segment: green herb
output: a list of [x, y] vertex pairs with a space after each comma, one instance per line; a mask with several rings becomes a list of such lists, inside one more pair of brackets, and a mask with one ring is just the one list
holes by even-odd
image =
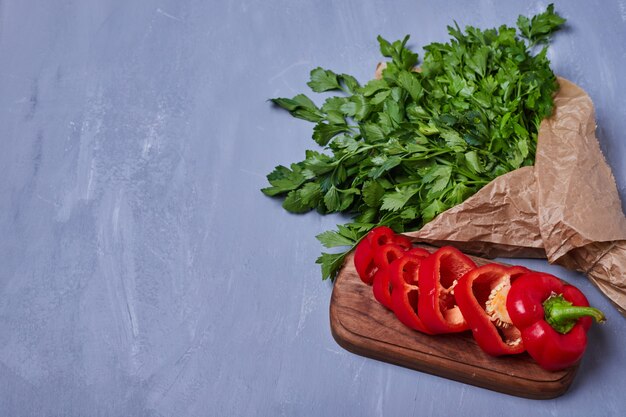
[[303, 161], [286, 166], [279, 166], [267, 176], [270, 186], [261, 190], [268, 196], [285, 196], [283, 207], [290, 212], [299, 213], [315, 210], [322, 214], [337, 212], [351, 214], [352, 221], [316, 236], [326, 248], [345, 247], [346, 251], [338, 253], [323, 253], [317, 261], [321, 265], [323, 278], [334, 278], [348, 252], [374, 226], [381, 224], [390, 226], [397, 232], [416, 230], [442, 212], [460, 203], [499, 175], [534, 163], [538, 129], [541, 121], [553, 112], [553, 95], [559, 86], [546, 58], [547, 46], [534, 55], [531, 51], [535, 45], [547, 43], [549, 36], [566, 22], [549, 5], [546, 12], [530, 18], [520, 16], [517, 22], [518, 30], [505, 26], [494, 29], [447, 27], [452, 39], [447, 43], [433, 43], [426, 46], [420, 72], [413, 71], [418, 62], [418, 55], [407, 48], [408, 35], [401, 41], [389, 42], [379, 36], [380, 52], [389, 59], [381, 77], [361, 86], [354, 77], [319, 68], [313, 69], [308, 86], [315, 92], [337, 91], [342, 95], [327, 98], [320, 107], [302, 93], [292, 98], [275, 98], [272, 102], [290, 112], [292, 116], [315, 123], [313, 138], [318, 145], [325, 147], [326, 153], [308, 150]]

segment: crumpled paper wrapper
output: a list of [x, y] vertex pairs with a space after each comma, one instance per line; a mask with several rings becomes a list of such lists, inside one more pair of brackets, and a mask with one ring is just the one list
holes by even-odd
[[552, 117], [543, 121], [539, 131], [535, 166], [521, 168], [499, 177], [461, 204], [442, 213], [418, 231], [406, 234], [414, 240], [440, 245], [450, 244], [464, 251], [488, 257], [521, 257], [546, 258], [550, 262], [584, 273], [616, 306], [622, 315], [626, 315], [626, 221], [613, 175], [602, 154], [595, 132], [595, 115], [592, 100], [583, 90], [570, 81], [559, 78], [560, 89], [555, 98], [556, 109]]

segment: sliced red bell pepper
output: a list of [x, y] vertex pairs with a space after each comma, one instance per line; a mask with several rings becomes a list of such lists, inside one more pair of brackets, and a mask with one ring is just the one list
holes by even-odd
[[375, 265], [379, 268], [385, 268], [389, 266], [393, 261], [403, 256], [406, 251], [406, 249], [401, 246], [394, 243], [390, 243], [378, 247], [374, 253], [374, 261]]
[[370, 242], [371, 246], [374, 251], [378, 250], [379, 247], [386, 244], [393, 243], [403, 247], [403, 248], [408, 249], [412, 246], [410, 239], [400, 234], [396, 234], [392, 229], [386, 226], [378, 226], [370, 231], [367, 236], [368, 241]]
[[376, 247], [389, 243], [391, 239], [395, 234], [392, 229], [386, 226], [377, 226], [368, 232], [365, 239], [369, 242], [370, 246], [376, 245]]
[[531, 272], [520, 277], [512, 285], [507, 298], [507, 309], [512, 322], [521, 332], [522, 339], [527, 351], [540, 366], [547, 370], [554, 371], [564, 369], [577, 363], [582, 357], [586, 348], [587, 340], [586, 333], [592, 323], [592, 317], [599, 322], [605, 321], [604, 314], [599, 310], [591, 307], [583, 293], [575, 287], [567, 284], [550, 274]]
[[467, 330], [468, 326], [454, 298], [454, 289], [458, 281], [464, 274], [477, 267], [472, 260], [455, 248], [448, 246], [443, 246], [424, 260], [421, 264], [419, 270], [419, 282], [418, 315], [431, 332], [437, 334], [459, 332]]
[[374, 261], [378, 269], [374, 277], [372, 288], [374, 296], [381, 304], [390, 309], [392, 309], [391, 297], [391, 288], [390, 275], [388, 269], [389, 265], [394, 261], [402, 257], [405, 253], [405, 249], [399, 245], [390, 243], [381, 246], [377, 249], [374, 255]]
[[419, 291], [418, 284], [418, 273], [421, 262], [431, 254], [427, 251], [420, 248], [414, 248], [406, 252], [404, 256], [394, 261], [389, 267], [389, 273], [391, 281], [392, 290], [391, 295], [392, 309], [399, 321], [410, 328], [424, 333], [431, 334], [430, 330], [425, 326], [417, 314], [418, 298]]
[[408, 250], [412, 248], [412, 244], [411, 240], [407, 237], [403, 235], [399, 234], [397, 234], [392, 237], [391, 243], [397, 244], [398, 245], [402, 247], [406, 250]]
[[365, 238], [360, 241], [355, 250], [354, 257], [354, 264], [357, 272], [361, 280], [366, 284], [371, 285], [376, 271], [376, 267], [373, 258], [373, 253], [371, 247], [371, 243]]
[[355, 250], [354, 259], [355, 267], [359, 276], [364, 283], [371, 285], [373, 281], [377, 268], [374, 261], [374, 255], [380, 246], [390, 243], [394, 243], [399, 245], [406, 249], [411, 248], [411, 242], [407, 237], [400, 235], [394, 233], [392, 229], [386, 226], [378, 226], [373, 229], [360, 241]]
[[523, 274], [529, 272], [525, 267], [517, 266], [508, 268], [498, 264], [487, 264], [470, 271], [460, 278], [454, 290], [455, 299], [480, 348], [489, 355], [496, 356], [522, 353], [524, 349], [520, 332], [512, 323], [506, 309], [506, 300], [512, 283]]

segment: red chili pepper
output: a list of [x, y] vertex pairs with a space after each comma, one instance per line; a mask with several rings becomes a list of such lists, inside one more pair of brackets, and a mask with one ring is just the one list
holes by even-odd
[[394, 261], [389, 267], [389, 273], [393, 290], [391, 294], [392, 308], [397, 318], [405, 325], [412, 329], [428, 334], [432, 334], [424, 324], [417, 314], [418, 298], [419, 291], [418, 284], [418, 273], [421, 262], [431, 254], [427, 251], [420, 248], [413, 248], [407, 252], [404, 256]]
[[386, 226], [378, 226], [370, 231], [359, 243], [355, 250], [354, 261], [355, 267], [359, 276], [364, 283], [371, 285], [373, 281], [377, 268], [374, 261], [374, 255], [380, 246], [390, 243], [395, 243], [407, 249], [411, 247], [411, 242], [407, 237], [395, 234], [392, 229]]
[[388, 269], [389, 265], [394, 261], [402, 257], [405, 253], [405, 249], [399, 245], [391, 243], [379, 247], [374, 254], [374, 259], [375, 263], [378, 268], [373, 281], [373, 292], [374, 296], [381, 304], [390, 309], [392, 309], [391, 297], [391, 290], [390, 275]]
[[592, 317], [599, 322], [605, 321], [604, 314], [599, 310], [591, 307], [583, 293], [575, 287], [567, 284], [550, 274], [533, 272], [522, 276], [513, 283], [507, 297], [507, 309], [512, 322], [521, 332], [522, 339], [527, 351], [540, 366], [547, 370], [554, 371], [566, 368], [578, 362], [582, 357], [586, 348], [587, 340], [586, 333], [592, 323]]
[[524, 349], [520, 331], [513, 325], [506, 308], [506, 300], [512, 283], [523, 274], [531, 271], [523, 267], [516, 266], [508, 268], [497, 264], [487, 264], [470, 271], [460, 278], [455, 288], [455, 300], [471, 330], [476, 341], [483, 351], [493, 356], [523, 353]]
[[457, 282], [463, 275], [476, 267], [473, 261], [453, 247], [446, 246], [437, 250], [422, 262], [419, 269], [419, 284], [418, 315], [431, 332], [436, 334], [466, 331], [468, 326], [454, 298], [454, 289]]

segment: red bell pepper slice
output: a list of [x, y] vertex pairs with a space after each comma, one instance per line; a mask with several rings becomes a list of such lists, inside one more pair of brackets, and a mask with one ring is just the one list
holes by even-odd
[[410, 249], [412, 245], [410, 239], [405, 236], [396, 233], [390, 228], [386, 226], [378, 226], [370, 231], [367, 236], [367, 238], [371, 245], [373, 252], [377, 251], [379, 247], [386, 244], [393, 243], [401, 246], [406, 249]]
[[386, 226], [378, 226], [370, 231], [359, 243], [355, 249], [354, 260], [355, 267], [359, 276], [364, 283], [371, 285], [377, 270], [377, 267], [374, 261], [374, 255], [383, 244], [394, 243], [399, 245], [406, 249], [411, 248], [411, 241], [405, 236], [395, 234], [392, 229]]
[[577, 363], [583, 356], [587, 343], [586, 333], [592, 323], [592, 317], [599, 322], [605, 321], [604, 314], [599, 310], [591, 307], [583, 293], [575, 287], [567, 284], [551, 274], [532, 272], [522, 276], [513, 283], [507, 298], [507, 309], [512, 322], [521, 332], [522, 339], [528, 353], [544, 369], [554, 371], [564, 369]]
[[531, 271], [523, 267], [516, 266], [508, 268], [497, 264], [487, 264], [470, 271], [460, 278], [455, 288], [455, 300], [471, 330], [476, 341], [480, 348], [489, 355], [497, 356], [522, 353], [525, 349], [522, 342], [521, 333], [513, 324], [507, 312], [506, 305], [507, 296], [513, 282], [522, 275]]
[[399, 234], [397, 234], [392, 237], [391, 243], [393, 243], [402, 247], [406, 250], [408, 250], [412, 248], [412, 244], [411, 240], [407, 237], [403, 235]]
[[432, 334], [424, 324], [417, 314], [418, 298], [419, 291], [418, 284], [418, 273], [421, 262], [431, 254], [427, 251], [420, 248], [413, 248], [402, 257], [394, 261], [389, 267], [389, 273], [393, 290], [391, 293], [392, 309], [399, 321], [410, 328], [428, 334]]
[[467, 330], [468, 326], [454, 298], [454, 290], [458, 280], [465, 274], [476, 267], [475, 263], [465, 255], [455, 248], [448, 246], [443, 246], [424, 260], [421, 264], [419, 270], [419, 282], [418, 315], [431, 332], [435, 334], [461, 332]]
[[381, 304], [389, 309], [392, 309], [391, 296], [392, 290], [388, 268], [391, 263], [397, 259], [401, 258], [405, 253], [405, 249], [401, 246], [396, 244], [390, 243], [379, 247], [374, 255], [374, 261], [378, 268], [374, 278], [372, 287], [374, 296]]
[[373, 258], [373, 253], [371, 247], [371, 243], [365, 238], [360, 241], [355, 250], [354, 259], [354, 264], [357, 272], [361, 280], [366, 284], [371, 285], [376, 271], [376, 267]]

